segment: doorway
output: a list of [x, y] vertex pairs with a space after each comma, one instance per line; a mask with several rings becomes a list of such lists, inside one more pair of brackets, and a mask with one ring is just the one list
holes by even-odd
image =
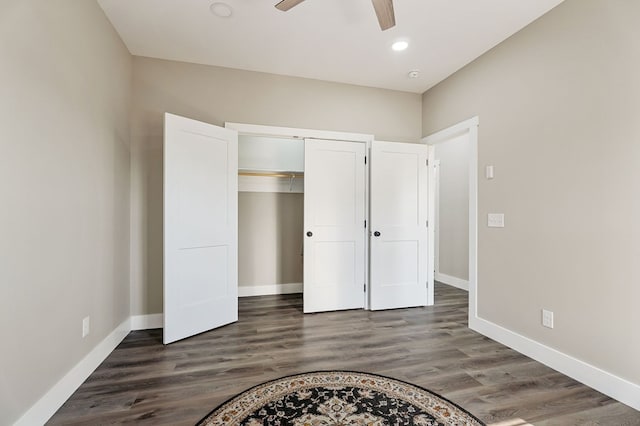
[[[389, 309], [413, 306], [427, 306], [433, 304], [433, 276], [423, 259], [434, 257], [428, 249], [428, 199], [430, 191], [429, 149], [426, 145], [380, 142], [367, 135], [227, 123], [225, 128], [166, 113], [165, 118], [164, 163], [165, 219], [164, 246], [165, 344], [236, 321], [238, 297], [238, 201], [239, 177], [287, 177], [292, 192], [295, 177], [304, 178], [304, 227], [303, 284], [305, 313], [351, 309]], [[250, 159], [260, 163], [241, 171], [239, 137], [242, 133], [258, 137], [247, 150]], [[374, 215], [370, 216], [370, 193], [374, 195]], [[303, 151], [293, 148], [298, 140], [304, 142]], [[299, 159], [301, 152], [305, 165], [287, 161]], [[371, 259], [376, 259], [375, 266], [368, 268]], [[373, 273], [376, 280], [369, 283], [369, 275]], [[257, 232], [259, 238], [264, 239], [264, 232]], [[370, 188], [369, 178], [376, 183]], [[369, 244], [372, 236], [376, 244]]]
[[435, 259], [434, 272], [436, 281], [468, 291], [468, 262], [469, 252], [468, 248], [469, 218], [468, 202], [469, 198], [469, 134], [467, 132], [434, 145], [435, 203], [435, 218], [434, 222], [435, 234]]
[[[274, 242], [282, 236], [281, 229], [268, 233], [247, 233], [242, 230], [240, 235], [245, 237], [240, 248], [240, 262], [251, 258], [260, 260], [260, 265], [272, 268], [274, 264], [259, 253], [249, 256], [245, 252], [254, 245], [272, 245], [278, 252], [277, 257], [295, 265], [294, 283], [278, 283], [279, 276], [271, 273], [271, 282], [245, 283], [245, 273], [239, 283], [239, 294], [255, 296], [304, 292], [304, 313], [368, 308], [366, 291], [368, 246], [367, 230], [363, 225], [368, 214], [368, 188], [366, 155], [373, 140], [373, 135], [254, 125], [238, 123], [226, 123], [225, 127], [238, 132], [240, 141], [249, 143], [246, 147], [240, 146], [239, 167], [243, 179], [255, 179], [254, 185], [245, 189], [245, 198], [256, 198], [252, 191], [273, 192], [261, 195], [295, 198], [296, 218], [282, 225], [300, 231], [292, 233], [291, 241], [283, 241], [287, 247], [280, 246]], [[240, 271], [255, 270], [255, 264], [240, 263]], [[265, 210], [251, 213], [264, 221]], [[262, 181], [270, 179], [273, 183], [269, 189]], [[293, 213], [276, 209], [277, 215]], [[298, 230], [298, 220], [305, 225]]]
[[[477, 240], [478, 218], [477, 206], [478, 188], [478, 134], [479, 118], [476, 116], [423, 138], [421, 142], [430, 146], [430, 170], [431, 176], [429, 221], [435, 225], [430, 228], [430, 248], [429, 269], [434, 272], [437, 280], [469, 291], [469, 318], [475, 318], [476, 313], [477, 269]], [[437, 236], [442, 243], [444, 237], [455, 240], [436, 245]], [[446, 230], [442, 228], [444, 217], [447, 213]], [[449, 187], [454, 193], [442, 194]], [[443, 206], [443, 197], [447, 197], [446, 206]], [[446, 172], [447, 182], [442, 182]], [[436, 250], [438, 254], [438, 264], [436, 265]], [[467, 211], [461, 211], [466, 203]], [[439, 231], [436, 238], [436, 227]], [[464, 242], [466, 239], [466, 251]]]

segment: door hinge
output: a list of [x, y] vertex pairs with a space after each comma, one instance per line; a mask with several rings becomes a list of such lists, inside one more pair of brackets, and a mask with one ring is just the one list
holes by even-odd
[[426, 162], [426, 166], [429, 166], [429, 161], [427, 158]]
[[367, 222], [368, 221], [364, 220], [364, 227], [366, 230], [367, 226]]
[[426, 223], [426, 227], [429, 227], [429, 222], [427, 219]]
[[365, 293], [366, 291], [366, 282], [363, 286], [363, 289]]
[[365, 156], [364, 159], [364, 163], [367, 164], [367, 156]]

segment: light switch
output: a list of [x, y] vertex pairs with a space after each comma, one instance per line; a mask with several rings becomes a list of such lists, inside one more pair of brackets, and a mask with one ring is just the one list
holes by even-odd
[[85, 338], [90, 332], [90, 317], [88, 316], [84, 318], [82, 322], [82, 337]]
[[493, 227], [502, 228], [505, 226], [504, 223], [504, 214], [500, 213], [489, 213], [488, 216], [488, 227]]
[[493, 165], [487, 165], [485, 171], [486, 179], [490, 180], [494, 178], [494, 169]]

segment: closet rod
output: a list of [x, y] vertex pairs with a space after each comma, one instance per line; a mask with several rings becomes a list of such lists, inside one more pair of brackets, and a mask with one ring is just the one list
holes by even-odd
[[304, 173], [293, 172], [289, 173], [283, 172], [250, 172], [240, 171], [237, 173], [241, 176], [261, 176], [266, 177], [289, 178], [304, 178]]

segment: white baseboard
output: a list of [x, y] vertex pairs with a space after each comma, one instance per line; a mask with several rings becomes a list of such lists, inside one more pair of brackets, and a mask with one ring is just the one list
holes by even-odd
[[633, 408], [640, 411], [640, 385], [614, 375], [599, 368], [554, 349], [479, 317], [470, 318], [469, 328], [474, 330], [556, 370], [596, 390]]
[[129, 318], [117, 327], [77, 364], [23, 415], [13, 426], [29, 426], [45, 424], [76, 390], [83, 383], [130, 332], [130, 320]]
[[469, 291], [469, 281], [465, 280], [452, 276], [437, 272], [436, 272], [434, 277], [436, 281], [467, 291]]
[[[470, 319], [469, 327], [474, 330], [542, 363], [635, 409], [640, 411], [640, 385], [631, 382], [530, 339], [484, 319], [476, 317]], [[13, 426], [28, 426], [46, 423], [77, 389], [131, 331], [136, 330], [162, 327], [163, 314], [131, 316], [116, 328], [42, 397], [16, 422]], [[247, 287], [239, 287], [239, 297], [277, 294], [300, 293], [304, 287], [300, 283]]]
[[288, 283], [286, 284], [279, 284], [255, 286], [238, 286], [238, 293], [239, 297], [261, 296], [266, 295], [275, 295], [282, 294], [303, 293], [303, 283]]
[[161, 313], [159, 314], [137, 315], [131, 316], [131, 331], [152, 329], [163, 328], [163, 314]]

